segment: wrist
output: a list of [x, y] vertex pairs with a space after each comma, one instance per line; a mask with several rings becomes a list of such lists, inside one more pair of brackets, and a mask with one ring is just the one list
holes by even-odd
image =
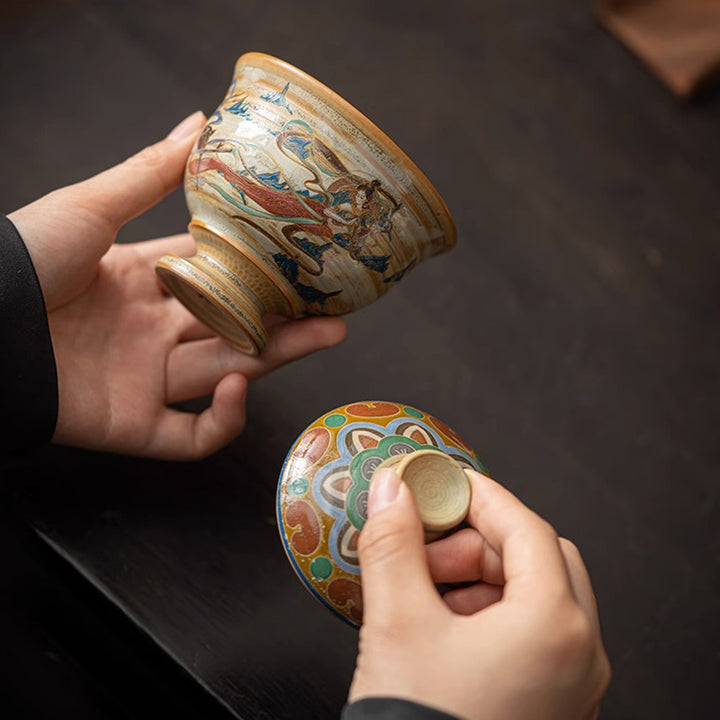
[[3, 448], [11, 452], [22, 451], [48, 443], [52, 437], [57, 419], [58, 399], [57, 374], [54, 355], [43, 294], [29, 251], [13, 222], [0, 214], [0, 235], [3, 247], [2, 277], [0, 281], [0, 329], [6, 348], [0, 355], [0, 367], [5, 385], [0, 404], [4, 416], [13, 419], [7, 425], [0, 441]]
[[383, 697], [368, 697], [359, 699], [348, 704], [343, 708], [341, 720], [365, 720], [370, 718], [374, 720], [460, 720], [457, 716], [449, 714], [439, 709], [404, 698], [387, 696]]

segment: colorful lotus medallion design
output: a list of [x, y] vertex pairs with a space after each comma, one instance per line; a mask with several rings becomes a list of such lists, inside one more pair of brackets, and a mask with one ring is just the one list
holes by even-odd
[[283, 545], [294, 570], [316, 599], [352, 625], [358, 626], [362, 618], [362, 602], [357, 542], [367, 517], [367, 502], [370, 480], [378, 465], [389, 458], [427, 448], [440, 449], [464, 466], [486, 473], [482, 463], [473, 450], [446, 425], [432, 416], [411, 406], [383, 401], [379, 402], [357, 402], [337, 408], [321, 416], [302, 433], [289, 452], [281, 471], [277, 496], [277, 521]]

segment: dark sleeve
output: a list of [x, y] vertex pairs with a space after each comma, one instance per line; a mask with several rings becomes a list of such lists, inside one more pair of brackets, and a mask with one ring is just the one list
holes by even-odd
[[46, 309], [40, 285], [28, 251], [15, 226], [4, 216], [0, 214], [0, 382], [0, 415], [4, 423], [4, 429], [0, 435], [0, 456], [10, 455], [38, 447], [50, 441], [55, 430], [58, 408], [58, 392], [56, 368]]
[[459, 720], [456, 716], [409, 701], [397, 698], [365, 698], [345, 706], [342, 711], [341, 720]]

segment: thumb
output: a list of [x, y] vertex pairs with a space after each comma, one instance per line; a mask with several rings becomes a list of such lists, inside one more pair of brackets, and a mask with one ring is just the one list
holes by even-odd
[[368, 518], [360, 535], [358, 549], [362, 580], [364, 623], [390, 623], [426, 612], [430, 605], [437, 604], [439, 599], [430, 575], [424, 545], [423, 528], [415, 502], [409, 488], [392, 469], [382, 469], [374, 475], [370, 484], [368, 503]]
[[194, 141], [205, 122], [205, 115], [200, 111], [196, 111], [173, 129], [166, 138], [145, 148], [125, 161], [74, 186], [73, 190], [77, 197], [81, 197], [106, 221], [117, 231], [123, 225], [156, 204], [181, 183], [186, 162]]

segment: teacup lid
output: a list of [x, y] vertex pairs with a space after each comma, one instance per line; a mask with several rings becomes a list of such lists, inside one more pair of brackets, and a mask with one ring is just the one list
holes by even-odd
[[410, 405], [384, 401], [360, 401], [341, 406], [322, 415], [304, 430], [289, 451], [280, 474], [277, 495], [277, 521], [282, 542], [293, 569], [311, 594], [334, 613], [354, 626], [359, 626], [362, 618], [362, 599], [357, 548], [358, 537], [367, 517], [367, 496], [373, 474], [379, 467], [391, 464], [409, 486], [417, 502], [429, 541], [449, 532], [464, 519], [470, 500], [470, 486], [463, 469], [470, 468], [486, 474], [486, 469], [472, 448], [444, 423], [433, 416]]

